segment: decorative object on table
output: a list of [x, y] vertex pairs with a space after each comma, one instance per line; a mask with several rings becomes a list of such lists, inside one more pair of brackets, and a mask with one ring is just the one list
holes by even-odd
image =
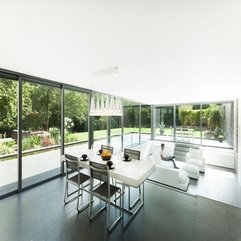
[[99, 149], [99, 155], [101, 155], [103, 150], [104, 149]]
[[102, 160], [106, 161], [110, 160], [112, 155], [110, 151], [107, 150], [103, 150], [101, 154], [101, 156]]

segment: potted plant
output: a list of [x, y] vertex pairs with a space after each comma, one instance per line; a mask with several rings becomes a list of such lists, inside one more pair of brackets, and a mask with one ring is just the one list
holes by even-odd
[[224, 135], [223, 134], [219, 134], [218, 137], [219, 142], [222, 143], [224, 139]]

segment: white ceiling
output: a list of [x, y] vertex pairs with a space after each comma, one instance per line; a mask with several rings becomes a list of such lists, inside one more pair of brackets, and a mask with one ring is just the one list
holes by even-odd
[[[0, 0], [0, 68], [3, 68], [57, 81], [63, 82], [91, 89], [96, 87], [96, 81], [93, 80], [93, 76], [96, 71], [117, 66], [119, 68], [117, 89], [121, 96], [131, 99], [153, 104], [180, 103], [204, 101], [231, 100], [240, 96], [239, 89], [241, 74], [241, 0], [235, 0], [117, 0], [20, 0]], [[101, 86], [101, 90], [112, 91]]]

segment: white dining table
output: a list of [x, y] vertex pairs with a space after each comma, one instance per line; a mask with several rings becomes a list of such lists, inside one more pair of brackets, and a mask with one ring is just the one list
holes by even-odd
[[[127, 185], [130, 186], [137, 188], [138, 187], [155, 171], [155, 166], [152, 162], [144, 160], [137, 160], [133, 159], [130, 161], [124, 161], [124, 158], [122, 158], [122, 155], [116, 154], [117, 155], [112, 155], [111, 161], [113, 162], [113, 166], [114, 168], [109, 171], [111, 177], [122, 182]], [[89, 152], [87, 161], [80, 161], [80, 166], [84, 168], [89, 168], [89, 161], [92, 161], [97, 162], [102, 164], [106, 164], [108, 162], [102, 160], [100, 155], [95, 154], [97, 153], [91, 154], [93, 153]]]
[[[118, 154], [112, 155], [111, 160], [113, 163], [113, 169], [109, 170], [110, 177], [115, 179], [121, 181], [123, 189], [126, 186], [124, 185], [136, 188], [142, 186], [141, 196], [139, 204], [135, 210], [131, 210], [128, 208], [122, 208], [127, 213], [131, 215], [129, 219], [124, 226], [128, 226], [127, 225], [141, 208], [144, 204], [144, 183], [147, 178], [155, 171], [155, 166], [152, 162], [145, 160], [137, 160], [133, 159], [130, 161], [124, 161], [123, 152]], [[85, 152], [88, 156], [86, 161], [80, 161], [80, 166], [83, 168], [89, 169], [89, 161], [97, 162], [102, 164], [106, 164], [108, 162], [102, 160], [100, 155], [96, 155], [98, 154], [92, 150], [89, 150]], [[72, 153], [67, 153], [70, 154]]]

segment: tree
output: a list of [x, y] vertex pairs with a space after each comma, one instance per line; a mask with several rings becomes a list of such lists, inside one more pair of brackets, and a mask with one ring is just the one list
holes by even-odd
[[221, 128], [222, 120], [223, 118], [222, 117], [223, 115], [221, 107], [215, 104], [212, 105], [210, 105], [210, 107], [208, 109], [208, 120], [209, 128], [210, 126], [211, 130], [214, 130], [216, 128]]
[[10, 135], [12, 130], [17, 128], [17, 99], [17, 91], [18, 85], [17, 81], [12, 80], [4, 78], [0, 78], [0, 132], [4, 133], [8, 133], [7, 134], [8, 137]]
[[182, 106], [178, 107], [178, 112], [181, 123], [182, 126], [189, 125], [190, 125], [191, 121], [192, 110], [193, 106], [191, 105], [180, 105]]
[[26, 82], [23, 85], [23, 93], [25, 93], [23, 96], [23, 122], [24, 128], [31, 130], [44, 130], [49, 131], [49, 124], [52, 119], [52, 127], [60, 127], [60, 89], [54, 87], [50, 87], [45, 85], [37, 85]]
[[78, 132], [87, 130], [88, 122], [88, 94], [70, 90], [65, 90], [65, 117], [71, 118], [72, 119], [74, 123], [73, 130]]

